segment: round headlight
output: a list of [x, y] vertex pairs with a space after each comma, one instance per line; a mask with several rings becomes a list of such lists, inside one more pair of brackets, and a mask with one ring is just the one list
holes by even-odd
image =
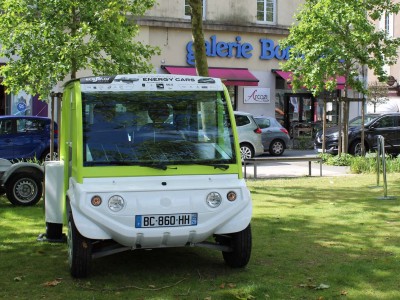
[[124, 207], [124, 200], [121, 196], [115, 195], [111, 197], [110, 197], [108, 201], [108, 206], [111, 211], [116, 212], [121, 211]]
[[208, 205], [209, 206], [213, 208], [214, 208], [218, 207], [221, 203], [222, 202], [222, 198], [220, 194], [216, 192], [212, 192], [207, 195], [206, 201]]

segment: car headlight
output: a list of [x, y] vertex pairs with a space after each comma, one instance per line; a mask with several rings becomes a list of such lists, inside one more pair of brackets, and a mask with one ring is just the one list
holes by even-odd
[[221, 195], [217, 192], [212, 192], [208, 194], [206, 199], [207, 205], [211, 207], [211, 208], [215, 208], [219, 206], [221, 204], [222, 200], [222, 199]]
[[124, 200], [121, 196], [115, 195], [113, 196], [111, 196], [108, 201], [108, 206], [110, 210], [114, 212], [118, 212], [122, 210], [123, 209], [125, 205]]

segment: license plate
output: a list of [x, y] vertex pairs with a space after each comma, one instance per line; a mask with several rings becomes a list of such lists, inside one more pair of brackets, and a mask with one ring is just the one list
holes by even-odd
[[135, 215], [135, 228], [142, 228], [163, 227], [168, 227], [189, 226], [193, 226], [197, 225], [197, 213], [185, 213], [187, 214], [182, 213], [182, 214], [155, 215]]

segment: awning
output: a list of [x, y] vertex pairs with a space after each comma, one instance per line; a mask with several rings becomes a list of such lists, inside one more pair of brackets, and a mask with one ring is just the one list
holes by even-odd
[[[258, 86], [259, 80], [246, 68], [223, 68], [209, 67], [209, 76], [211, 77], [222, 78], [224, 85], [239, 86]], [[170, 74], [189, 75], [197, 75], [195, 67], [174, 66], [170, 66], [162, 65], [161, 68], [165, 70]]]
[[[290, 82], [292, 79], [292, 72], [287, 72], [279, 70], [274, 70], [273, 68], [272, 72], [276, 74], [282, 78], [286, 81], [287, 81], [290, 86]], [[345, 81], [345, 77], [343, 76], [337, 76], [336, 80], [337, 84], [337, 89], [342, 90], [344, 89]]]

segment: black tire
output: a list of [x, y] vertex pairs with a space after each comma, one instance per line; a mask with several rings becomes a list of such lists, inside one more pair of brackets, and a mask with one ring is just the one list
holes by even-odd
[[[361, 150], [361, 140], [356, 140], [352, 142], [349, 148], [349, 154], [356, 156], [360, 156], [362, 155]], [[368, 147], [366, 145], [364, 146], [365, 154], [368, 150]]]
[[42, 196], [43, 189], [42, 184], [42, 179], [35, 174], [29, 173], [24, 172], [13, 175], [7, 180], [6, 187], [6, 194], [8, 199], [12, 204], [22, 206], [28, 206], [35, 205], [39, 201]]
[[76, 227], [73, 219], [72, 212], [69, 212], [68, 217], [68, 234], [67, 238], [68, 250], [68, 259], [70, 270], [70, 274], [75, 278], [83, 278], [87, 277], [90, 273], [92, 256], [92, 241], [85, 237], [80, 234]]
[[251, 228], [250, 224], [243, 230], [238, 232], [216, 237], [217, 243], [224, 245], [230, 246], [232, 250], [229, 252], [225, 251], [221, 251], [225, 262], [230, 266], [234, 268], [238, 268], [243, 267], [247, 265], [250, 259], [252, 246], [252, 237]]
[[272, 141], [269, 147], [269, 153], [273, 156], [279, 156], [283, 154], [285, 150], [285, 143], [281, 140], [277, 139]]
[[253, 147], [249, 144], [247, 143], [244, 143], [240, 144], [240, 149], [241, 159], [244, 160], [249, 158], [253, 158], [254, 156], [254, 151]]

